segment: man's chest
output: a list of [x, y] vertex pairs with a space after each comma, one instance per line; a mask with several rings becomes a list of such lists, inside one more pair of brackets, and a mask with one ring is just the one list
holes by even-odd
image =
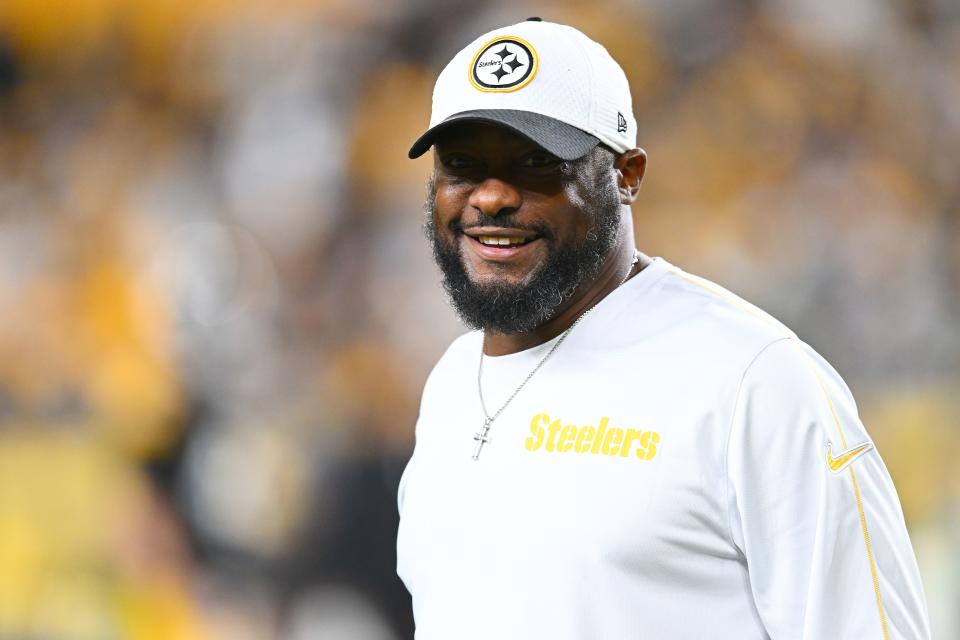
[[[662, 570], [666, 557], [693, 557], [679, 550], [730, 558], [735, 555], [727, 539], [724, 469], [726, 428], [729, 416], [722, 389], [707, 389], [695, 374], [683, 381], [668, 376], [618, 375], [594, 369], [547, 376], [523, 389], [492, 424], [477, 461], [472, 459], [485, 417], [474, 388], [449, 380], [440, 386], [433, 402], [425, 402], [418, 425], [417, 451], [404, 477], [402, 518], [399, 540], [401, 574], [406, 562], [413, 580], [437, 578], [442, 584], [461, 572], [493, 576], [503, 572], [540, 581], [550, 567], [563, 566], [565, 575], [591, 573], [601, 568], [648, 575]], [[488, 411], [495, 412], [510, 393], [509, 382], [490, 381]]]

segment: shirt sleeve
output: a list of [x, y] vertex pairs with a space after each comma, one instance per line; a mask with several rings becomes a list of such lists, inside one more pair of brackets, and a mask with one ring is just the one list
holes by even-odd
[[731, 538], [745, 558], [752, 594], [761, 619], [771, 639], [928, 639], [930, 635], [926, 604], [914, 555], [895, 488], [885, 466], [859, 418], [851, 393], [837, 373], [810, 347], [791, 336], [766, 345], [743, 374], [732, 419], [727, 456], [729, 522]]

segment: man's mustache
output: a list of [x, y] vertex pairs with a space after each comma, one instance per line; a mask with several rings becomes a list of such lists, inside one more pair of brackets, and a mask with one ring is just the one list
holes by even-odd
[[533, 224], [517, 222], [515, 214], [508, 214], [491, 216], [479, 212], [465, 224], [462, 218], [453, 220], [448, 224], [448, 228], [454, 232], [462, 233], [470, 229], [477, 228], [497, 229], [504, 231], [511, 231], [531, 232], [542, 238], [552, 239], [554, 234], [549, 227], [541, 224]]

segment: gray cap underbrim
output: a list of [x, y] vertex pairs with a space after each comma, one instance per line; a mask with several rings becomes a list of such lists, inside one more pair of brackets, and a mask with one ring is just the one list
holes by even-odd
[[434, 143], [439, 134], [460, 123], [479, 122], [491, 123], [502, 126], [526, 138], [559, 158], [566, 160], [574, 160], [583, 156], [594, 148], [600, 142], [598, 138], [571, 125], [538, 113], [516, 110], [473, 110], [454, 114], [428, 130], [415, 141], [408, 153], [409, 158], [414, 159], [425, 153]]

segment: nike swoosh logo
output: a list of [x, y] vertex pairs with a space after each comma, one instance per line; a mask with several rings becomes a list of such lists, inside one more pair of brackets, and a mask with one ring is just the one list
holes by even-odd
[[837, 473], [841, 471], [855, 460], [875, 447], [872, 442], [867, 442], [848, 449], [838, 454], [836, 458], [832, 457], [831, 449], [832, 445], [828, 442], [827, 449], [827, 463], [832, 472]]

